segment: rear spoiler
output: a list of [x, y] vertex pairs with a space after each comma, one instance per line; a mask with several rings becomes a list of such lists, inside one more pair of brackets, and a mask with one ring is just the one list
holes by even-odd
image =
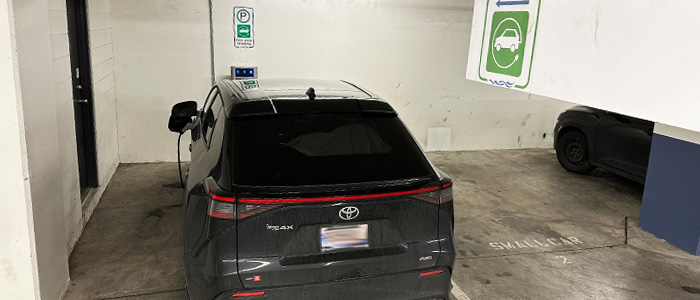
[[393, 117], [397, 116], [396, 111], [386, 102], [375, 99], [322, 99], [318, 98], [315, 100], [260, 100], [244, 102], [239, 103], [233, 106], [230, 116], [234, 118], [240, 118], [261, 116], [282, 115], [324, 114], [342, 114], [344, 113], [355, 114], [359, 113], [363, 116], [389, 116]]

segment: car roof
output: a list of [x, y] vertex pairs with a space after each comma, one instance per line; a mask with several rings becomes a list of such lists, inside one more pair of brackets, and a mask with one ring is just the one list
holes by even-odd
[[[274, 112], [278, 114], [278, 108], [285, 107], [294, 107], [294, 112], [311, 107], [318, 108], [319, 105], [339, 107], [340, 106], [348, 106], [351, 101], [354, 107], [359, 106], [353, 103], [360, 103], [360, 111], [373, 110], [394, 111], [387, 103], [374, 94], [358, 86], [346, 81], [336, 80], [294, 79], [254, 79], [252, 80], [223, 80], [217, 83], [222, 94], [227, 115], [231, 118], [233, 109], [240, 104], [249, 103], [244, 105], [240, 105], [265, 114]], [[312, 87], [316, 96], [312, 101], [306, 92]], [[310, 106], [311, 102], [315, 104]]]
[[309, 88], [314, 88], [317, 100], [328, 99], [378, 99], [378, 97], [357, 86], [346, 81], [334, 80], [300, 79], [257, 79], [253, 80], [222, 80], [220, 86], [225, 85], [231, 88], [237, 95], [240, 101], [273, 100], [308, 100], [306, 93]]

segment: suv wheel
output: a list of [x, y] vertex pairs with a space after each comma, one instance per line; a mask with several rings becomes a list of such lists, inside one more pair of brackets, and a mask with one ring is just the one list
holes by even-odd
[[565, 133], [565, 134], [558, 139], [556, 146], [556, 151], [558, 160], [562, 167], [568, 171], [580, 174], [585, 174], [596, 168], [591, 165], [589, 144], [587, 138], [583, 133], [576, 131]]

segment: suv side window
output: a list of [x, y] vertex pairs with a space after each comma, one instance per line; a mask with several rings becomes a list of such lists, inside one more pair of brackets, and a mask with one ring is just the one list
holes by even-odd
[[205, 102], [203, 106], [202, 112], [206, 112], [211, 106], [213, 102], [213, 100], [218, 93], [219, 91], [217, 86], [214, 86], [210, 91], [207, 96]]
[[202, 128], [203, 136], [208, 147], [210, 146], [213, 132], [214, 132], [214, 127], [218, 119], [220, 111], [222, 107], [222, 103], [221, 94], [217, 91], [214, 95], [214, 97], [207, 107], [205, 112], [203, 116], [203, 121]]
[[192, 131], [192, 137], [193, 141], [196, 141], [203, 137], [206, 129], [202, 127], [204, 127], [204, 120], [207, 113], [211, 108], [213, 101], [218, 93], [218, 87], [214, 86], [209, 92], [202, 107], [202, 109], [198, 116], [199, 118], [195, 121], [195, 125]]

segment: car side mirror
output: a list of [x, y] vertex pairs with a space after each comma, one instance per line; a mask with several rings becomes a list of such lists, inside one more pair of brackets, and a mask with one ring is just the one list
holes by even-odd
[[197, 114], [197, 102], [193, 101], [186, 101], [174, 105], [171, 111], [171, 115], [168, 123], [168, 127], [171, 132], [175, 132], [180, 133], [190, 128], [186, 126], [192, 122], [192, 117]]

